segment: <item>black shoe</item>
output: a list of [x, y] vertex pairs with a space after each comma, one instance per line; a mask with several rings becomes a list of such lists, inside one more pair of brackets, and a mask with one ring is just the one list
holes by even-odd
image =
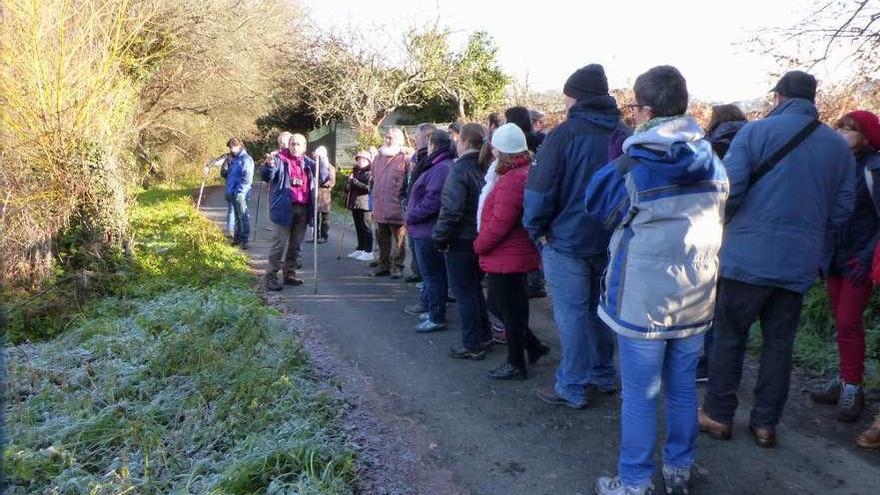
[[417, 283], [422, 281], [422, 277], [414, 275], [409, 275], [411, 276], [408, 276], [403, 280], [407, 283]]
[[488, 376], [495, 379], [504, 380], [525, 380], [527, 377], [527, 373], [525, 369], [518, 368], [506, 362], [495, 369], [488, 372]]
[[544, 298], [548, 295], [545, 289], [535, 289], [529, 288], [528, 292], [528, 296], [530, 299], [535, 298]]
[[375, 271], [372, 275], [374, 277], [381, 277], [390, 276], [391, 274], [390, 270], [385, 269], [387, 270], [379, 270]]
[[528, 364], [532, 365], [538, 362], [540, 358], [549, 354], [550, 350], [550, 347], [544, 344], [539, 344], [535, 350], [527, 350], [528, 360]]
[[328, 242], [328, 238], [326, 237], [322, 237], [318, 239], [317, 243], [319, 244], [323, 244]]
[[481, 360], [485, 358], [486, 353], [484, 349], [469, 350], [469, 349], [462, 347], [455, 347], [450, 349], [449, 353], [452, 358], [458, 359], [477, 360]]

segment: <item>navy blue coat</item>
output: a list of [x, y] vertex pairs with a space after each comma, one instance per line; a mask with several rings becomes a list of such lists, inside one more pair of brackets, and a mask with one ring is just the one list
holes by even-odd
[[766, 118], [747, 125], [736, 135], [724, 160], [730, 182], [730, 196], [727, 203], [725, 234], [721, 255], [722, 276], [755, 285], [781, 288], [801, 293], [807, 292], [821, 270], [827, 270], [833, 232], [847, 222], [853, 210], [856, 164], [848, 145], [834, 130], [823, 124], [785, 157], [768, 173], [750, 187], [750, 177], [761, 163], [778, 150], [813, 119], [819, 118], [814, 104], [804, 99], [792, 99], [775, 108]]
[[[274, 168], [264, 164], [261, 172], [261, 176], [264, 182], [268, 182], [270, 190], [270, 220], [275, 223], [288, 226], [292, 225], [293, 217], [290, 176], [287, 164], [277, 156], [274, 156]], [[309, 222], [313, 224], [314, 208], [316, 203], [314, 183], [316, 163], [311, 158], [303, 156], [305, 169], [309, 182]], [[322, 184], [329, 180], [329, 168], [322, 166], [319, 172], [320, 182]]]
[[612, 132], [620, 126], [620, 114], [614, 97], [605, 95], [579, 100], [569, 111], [568, 119], [553, 130], [547, 137], [539, 150], [525, 187], [523, 224], [533, 241], [545, 236], [554, 249], [573, 256], [588, 256], [606, 254], [608, 247], [610, 234], [599, 221], [588, 216], [584, 210], [585, 192], [594, 173], [609, 162], [609, 148]]
[[878, 205], [880, 205], [880, 153], [873, 151], [857, 157], [856, 182], [856, 199], [854, 212], [850, 219], [842, 228], [838, 229], [830, 271], [831, 275], [847, 276], [851, 272], [850, 261], [857, 258], [866, 268], [871, 266], [874, 252], [880, 233], [880, 217], [878, 217]]

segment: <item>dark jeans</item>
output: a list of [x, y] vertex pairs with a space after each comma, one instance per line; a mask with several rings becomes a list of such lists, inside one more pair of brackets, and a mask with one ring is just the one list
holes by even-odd
[[750, 327], [756, 320], [760, 320], [763, 339], [758, 379], [754, 392], [756, 399], [751, 415], [750, 424], [757, 427], [775, 427], [778, 423], [788, 396], [794, 341], [799, 322], [803, 299], [802, 294], [775, 287], [758, 286], [730, 279], [722, 278], [719, 285], [714, 322], [714, 341], [709, 348], [709, 378], [705, 406], [707, 414], [717, 421], [728, 424], [732, 423], [738, 405], [737, 390], [741, 380]]
[[527, 279], [528, 289], [533, 292], [546, 292], [546, 283], [543, 271], [541, 270], [535, 270], [527, 273]]
[[412, 237], [408, 236], [409, 247], [410, 251], [413, 255], [410, 261], [410, 268], [412, 275], [418, 277], [422, 277], [420, 265], [421, 262], [415, 254], [415, 241]]
[[362, 210], [351, 210], [352, 215], [357, 238], [357, 246], [356, 250], [363, 251], [368, 253], [373, 251], [373, 235], [371, 225], [371, 212]]
[[495, 274], [489, 273], [488, 278], [489, 297], [493, 302], [493, 306], [498, 309], [507, 332], [508, 363], [517, 368], [525, 369], [526, 365], [524, 353], [526, 349], [533, 352], [538, 350], [540, 342], [529, 328], [529, 304], [527, 278], [525, 273]]
[[248, 193], [242, 193], [237, 195], [229, 197], [227, 201], [231, 201], [235, 220], [234, 223], [234, 240], [241, 242], [248, 242], [250, 235], [250, 221], [248, 207]]
[[329, 238], [330, 222], [331, 212], [322, 212], [318, 211], [318, 224], [319, 226], [317, 230], [319, 239], [325, 239], [325, 240]]
[[414, 246], [414, 257], [418, 259], [418, 263], [422, 268], [422, 277], [424, 284], [421, 294], [422, 303], [428, 310], [432, 321], [436, 323], [445, 323], [448, 287], [446, 271], [446, 264], [442, 253], [437, 250], [430, 239], [412, 239]]
[[478, 258], [473, 249], [473, 240], [455, 240], [446, 254], [446, 261], [448, 280], [456, 300], [461, 324], [462, 340], [463, 346], [469, 350], [476, 350], [491, 339], [491, 333], [486, 306], [481, 284], [482, 277], [478, 262]]

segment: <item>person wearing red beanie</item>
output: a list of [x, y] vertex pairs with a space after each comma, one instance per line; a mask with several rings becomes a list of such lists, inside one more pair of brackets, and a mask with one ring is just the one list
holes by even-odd
[[[871, 274], [874, 252], [880, 237], [880, 217], [877, 212], [880, 204], [880, 121], [876, 115], [867, 111], [853, 111], [840, 118], [834, 127], [847, 143], [855, 155], [857, 166], [856, 206], [850, 221], [836, 232], [831, 266], [827, 278], [827, 285], [836, 324], [840, 366], [840, 375], [811, 393], [811, 400], [821, 404], [838, 405], [837, 419], [843, 422], [852, 422], [858, 420], [864, 409], [864, 392], [862, 387], [866, 350], [863, 314], [872, 294]], [[880, 423], [878, 428], [875, 442], [880, 446]]]

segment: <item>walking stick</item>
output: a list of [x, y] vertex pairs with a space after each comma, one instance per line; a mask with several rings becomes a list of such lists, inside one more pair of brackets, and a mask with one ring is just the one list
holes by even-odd
[[202, 179], [196, 206], [197, 211], [199, 210], [203, 195], [203, 192], [205, 185], [209, 169], [206, 165], [203, 175], [203, 179]]
[[315, 280], [314, 294], [318, 295], [318, 203], [318, 195], [319, 191], [318, 187], [318, 183], [320, 175], [320, 165], [316, 162], [315, 164], [317, 169], [315, 174], [314, 187], [315, 194], [314, 198], [313, 237], [313, 261]]
[[258, 190], [258, 197], [257, 197], [253, 231], [252, 242], [255, 242], [258, 230], [258, 223], [260, 215], [260, 201], [262, 193], [263, 187], [259, 185]]

